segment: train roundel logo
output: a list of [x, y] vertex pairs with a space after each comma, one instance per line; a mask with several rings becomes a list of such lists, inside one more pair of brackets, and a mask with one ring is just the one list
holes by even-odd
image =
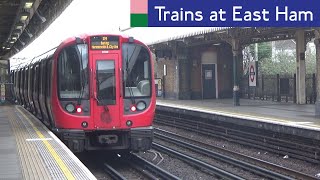
[[251, 65], [249, 71], [250, 78], [251, 82], [254, 82], [255, 76], [255, 70], [253, 66], [254, 65]]

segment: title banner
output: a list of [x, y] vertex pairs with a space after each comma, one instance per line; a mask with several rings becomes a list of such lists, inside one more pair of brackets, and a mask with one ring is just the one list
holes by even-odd
[[131, 0], [131, 27], [191, 27], [195, 26], [200, 27], [280, 27], [311, 27], [320, 26], [320, 11], [319, 0]]

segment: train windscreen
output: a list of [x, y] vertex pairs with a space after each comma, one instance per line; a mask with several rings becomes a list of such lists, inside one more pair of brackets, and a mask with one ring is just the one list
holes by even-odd
[[89, 97], [88, 74], [88, 46], [85, 44], [80, 44], [76, 45], [70, 46], [62, 50], [59, 55], [58, 64], [58, 90], [59, 98], [64, 99], [72, 98], [73, 99], [77, 98], [88, 99]]
[[151, 97], [151, 71], [150, 56], [147, 49], [141, 45], [135, 44], [124, 43], [122, 46], [122, 52], [124, 76], [123, 75], [124, 87], [124, 93], [126, 98], [131, 97], [129, 98], [136, 97]]

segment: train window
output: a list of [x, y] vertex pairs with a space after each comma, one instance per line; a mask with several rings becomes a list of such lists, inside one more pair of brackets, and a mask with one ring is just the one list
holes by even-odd
[[59, 55], [58, 66], [58, 88], [59, 94], [58, 92], [60, 98], [78, 98], [87, 99], [89, 98], [88, 75], [88, 48], [86, 44], [79, 44], [77, 45], [70, 46], [61, 51]]
[[115, 65], [113, 60], [98, 60], [96, 65], [97, 75], [97, 89], [98, 87], [97, 93], [98, 91], [97, 97], [99, 105], [106, 105], [115, 104], [116, 93], [115, 90]]
[[150, 61], [151, 63], [149, 52], [148, 54], [148, 49], [140, 45], [136, 44], [132, 44], [124, 43], [122, 47], [123, 51], [122, 55], [123, 59], [123, 63], [124, 75], [123, 77], [124, 81], [124, 93], [126, 98], [131, 97], [129, 98], [136, 97], [150, 97], [151, 93], [151, 66]]

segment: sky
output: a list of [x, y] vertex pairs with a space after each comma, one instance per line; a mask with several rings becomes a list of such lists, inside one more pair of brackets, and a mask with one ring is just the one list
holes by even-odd
[[22, 58], [29, 59], [57, 46], [66, 38], [85, 33], [113, 33], [131, 36], [147, 44], [150, 43], [182, 35], [209, 28], [201, 28], [197, 27], [181, 28], [183, 27], [176, 28], [170, 27], [166, 28], [160, 27], [153, 27], [133, 28], [123, 32], [119, 32], [119, 29], [126, 29], [130, 27], [130, 0], [74, 0], [57, 19], [35, 40], [25, 48], [11, 58], [11, 65], [14, 66]]

